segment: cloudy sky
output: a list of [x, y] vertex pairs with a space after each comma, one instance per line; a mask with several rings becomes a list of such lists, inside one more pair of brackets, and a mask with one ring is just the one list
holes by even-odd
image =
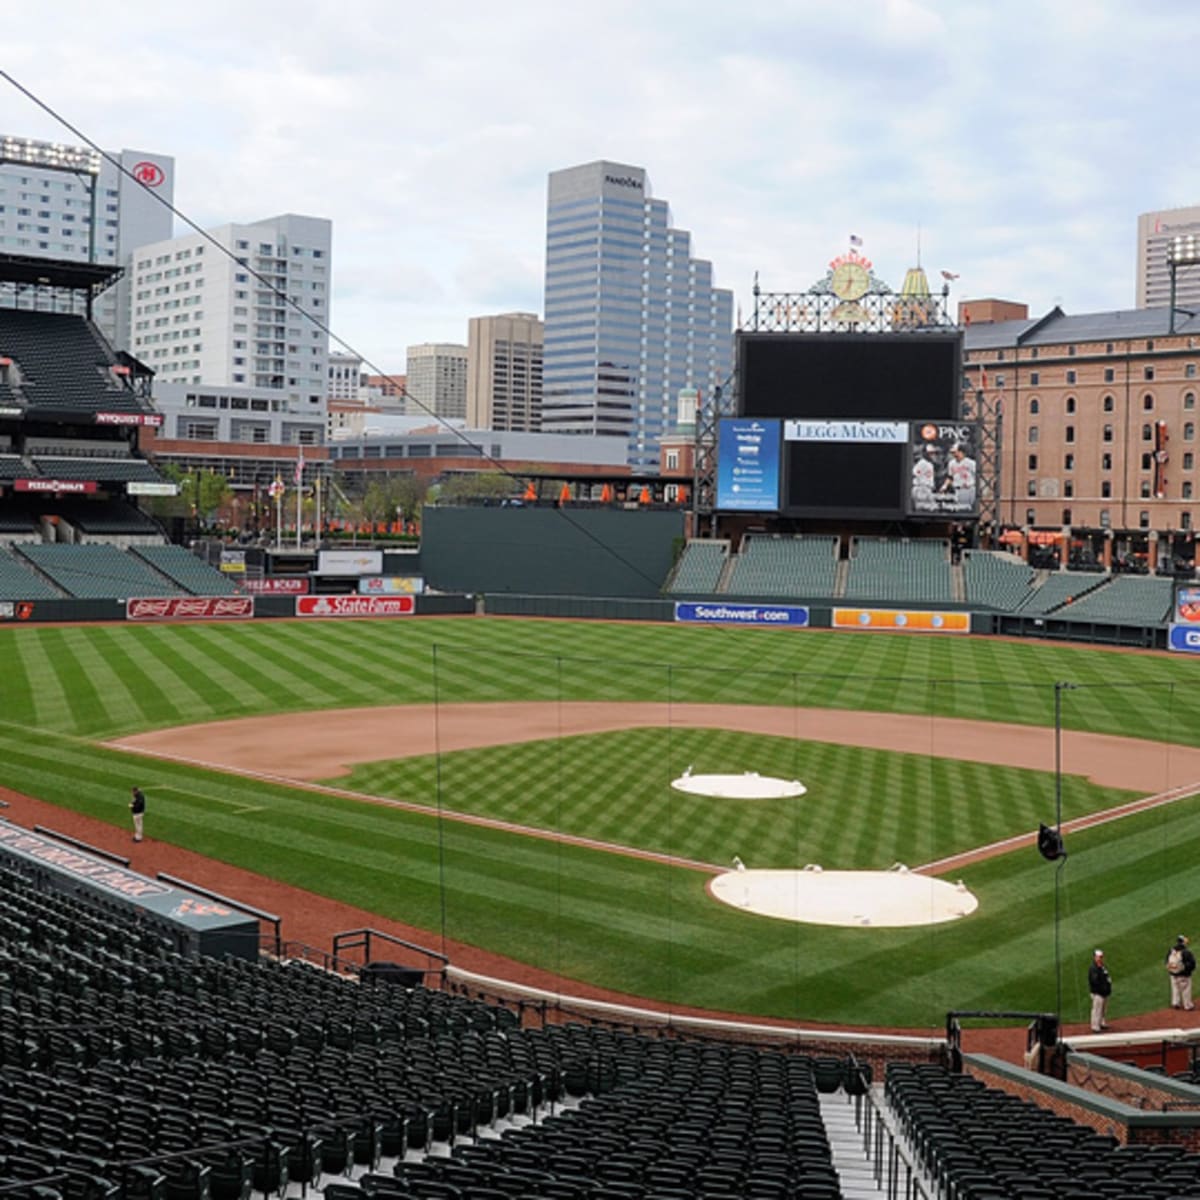
[[[176, 157], [176, 204], [204, 226], [299, 211], [334, 221], [333, 328], [383, 369], [403, 371], [405, 345], [422, 341], [465, 341], [468, 316], [506, 310], [541, 311], [546, 177], [551, 170], [603, 157], [647, 168], [652, 187], [746, 312], [756, 270], [765, 290], [806, 289], [855, 233], [879, 276], [898, 287], [920, 244], [924, 266], [960, 273], [954, 295], [1025, 300], [1036, 314], [1060, 303], [1069, 313], [1133, 306], [1136, 214], [1200, 201], [1196, 11], [1190, 3], [1157, 1], [787, 0], [759, 6], [716, 0], [429, 2], [410, 0], [207, 0], [203, 5], [57, 0], [53, 20], [16, 21], [17, 0], [0, 0], [9, 12], [0, 66], [103, 148], [158, 151]], [[70, 142], [74, 136], [0, 79], [0, 132]]]

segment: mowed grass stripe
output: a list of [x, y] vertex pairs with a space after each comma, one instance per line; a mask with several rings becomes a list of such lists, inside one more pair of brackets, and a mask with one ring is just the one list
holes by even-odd
[[[484, 748], [441, 755], [439, 802], [442, 808], [707, 862], [728, 863], [735, 853], [750, 865], [787, 867], [815, 861], [829, 867], [884, 869], [896, 861], [930, 861], [1035, 828], [1039, 820], [1053, 820], [1053, 776], [1029, 770], [724, 731], [651, 728]], [[776, 800], [719, 800], [680, 795], [669, 784], [690, 763], [698, 773], [750, 770], [790, 779], [797, 756], [805, 765], [798, 774], [809, 790], [803, 798]], [[372, 764], [327, 782], [354, 791], [412, 799], [439, 771], [437, 758], [427, 757]], [[1125, 803], [1133, 794], [1094, 786], [1082, 778], [1064, 778], [1063, 813], [1068, 817]], [[927, 820], [896, 829], [885, 817], [903, 797], [928, 793]]]

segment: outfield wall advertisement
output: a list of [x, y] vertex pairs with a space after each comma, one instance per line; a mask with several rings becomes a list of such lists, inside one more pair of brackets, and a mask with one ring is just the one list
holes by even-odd
[[248, 596], [223, 596], [223, 597], [131, 598], [126, 604], [126, 619], [134, 621], [196, 619], [236, 619], [254, 617], [253, 598]]
[[1176, 623], [1169, 626], [1168, 639], [1169, 650], [1200, 655], [1200, 624], [1193, 623], [1187, 624], [1180, 624]]
[[961, 611], [949, 612], [934, 612], [930, 611], [847, 608], [834, 608], [832, 612], [832, 627], [841, 629], [904, 630], [939, 633], [970, 633], [970, 613]]
[[745, 625], [761, 625], [807, 627], [810, 619], [809, 608], [800, 606], [781, 606], [738, 604], [677, 602], [675, 606], [675, 621], [690, 623], [711, 623]]
[[391, 596], [357, 596], [349, 595], [297, 597], [295, 601], [295, 615], [299, 617], [370, 617], [410, 615], [415, 612], [416, 604], [413, 594]]

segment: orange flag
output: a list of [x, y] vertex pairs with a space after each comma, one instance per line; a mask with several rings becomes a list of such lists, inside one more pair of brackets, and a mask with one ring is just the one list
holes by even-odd
[[558, 498], [560, 503], [567, 503], [571, 498], [569, 484], [563, 483]]
[[526, 487], [523, 498], [526, 502], [535, 502], [537, 499], [537, 492], [533, 482], [531, 479]]

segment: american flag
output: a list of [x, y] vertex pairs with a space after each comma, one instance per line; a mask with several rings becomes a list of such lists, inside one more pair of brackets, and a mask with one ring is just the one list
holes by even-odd
[[301, 447], [299, 453], [294, 475], [294, 484], [298, 487], [302, 484], [303, 478], [304, 464], [303, 447]]

